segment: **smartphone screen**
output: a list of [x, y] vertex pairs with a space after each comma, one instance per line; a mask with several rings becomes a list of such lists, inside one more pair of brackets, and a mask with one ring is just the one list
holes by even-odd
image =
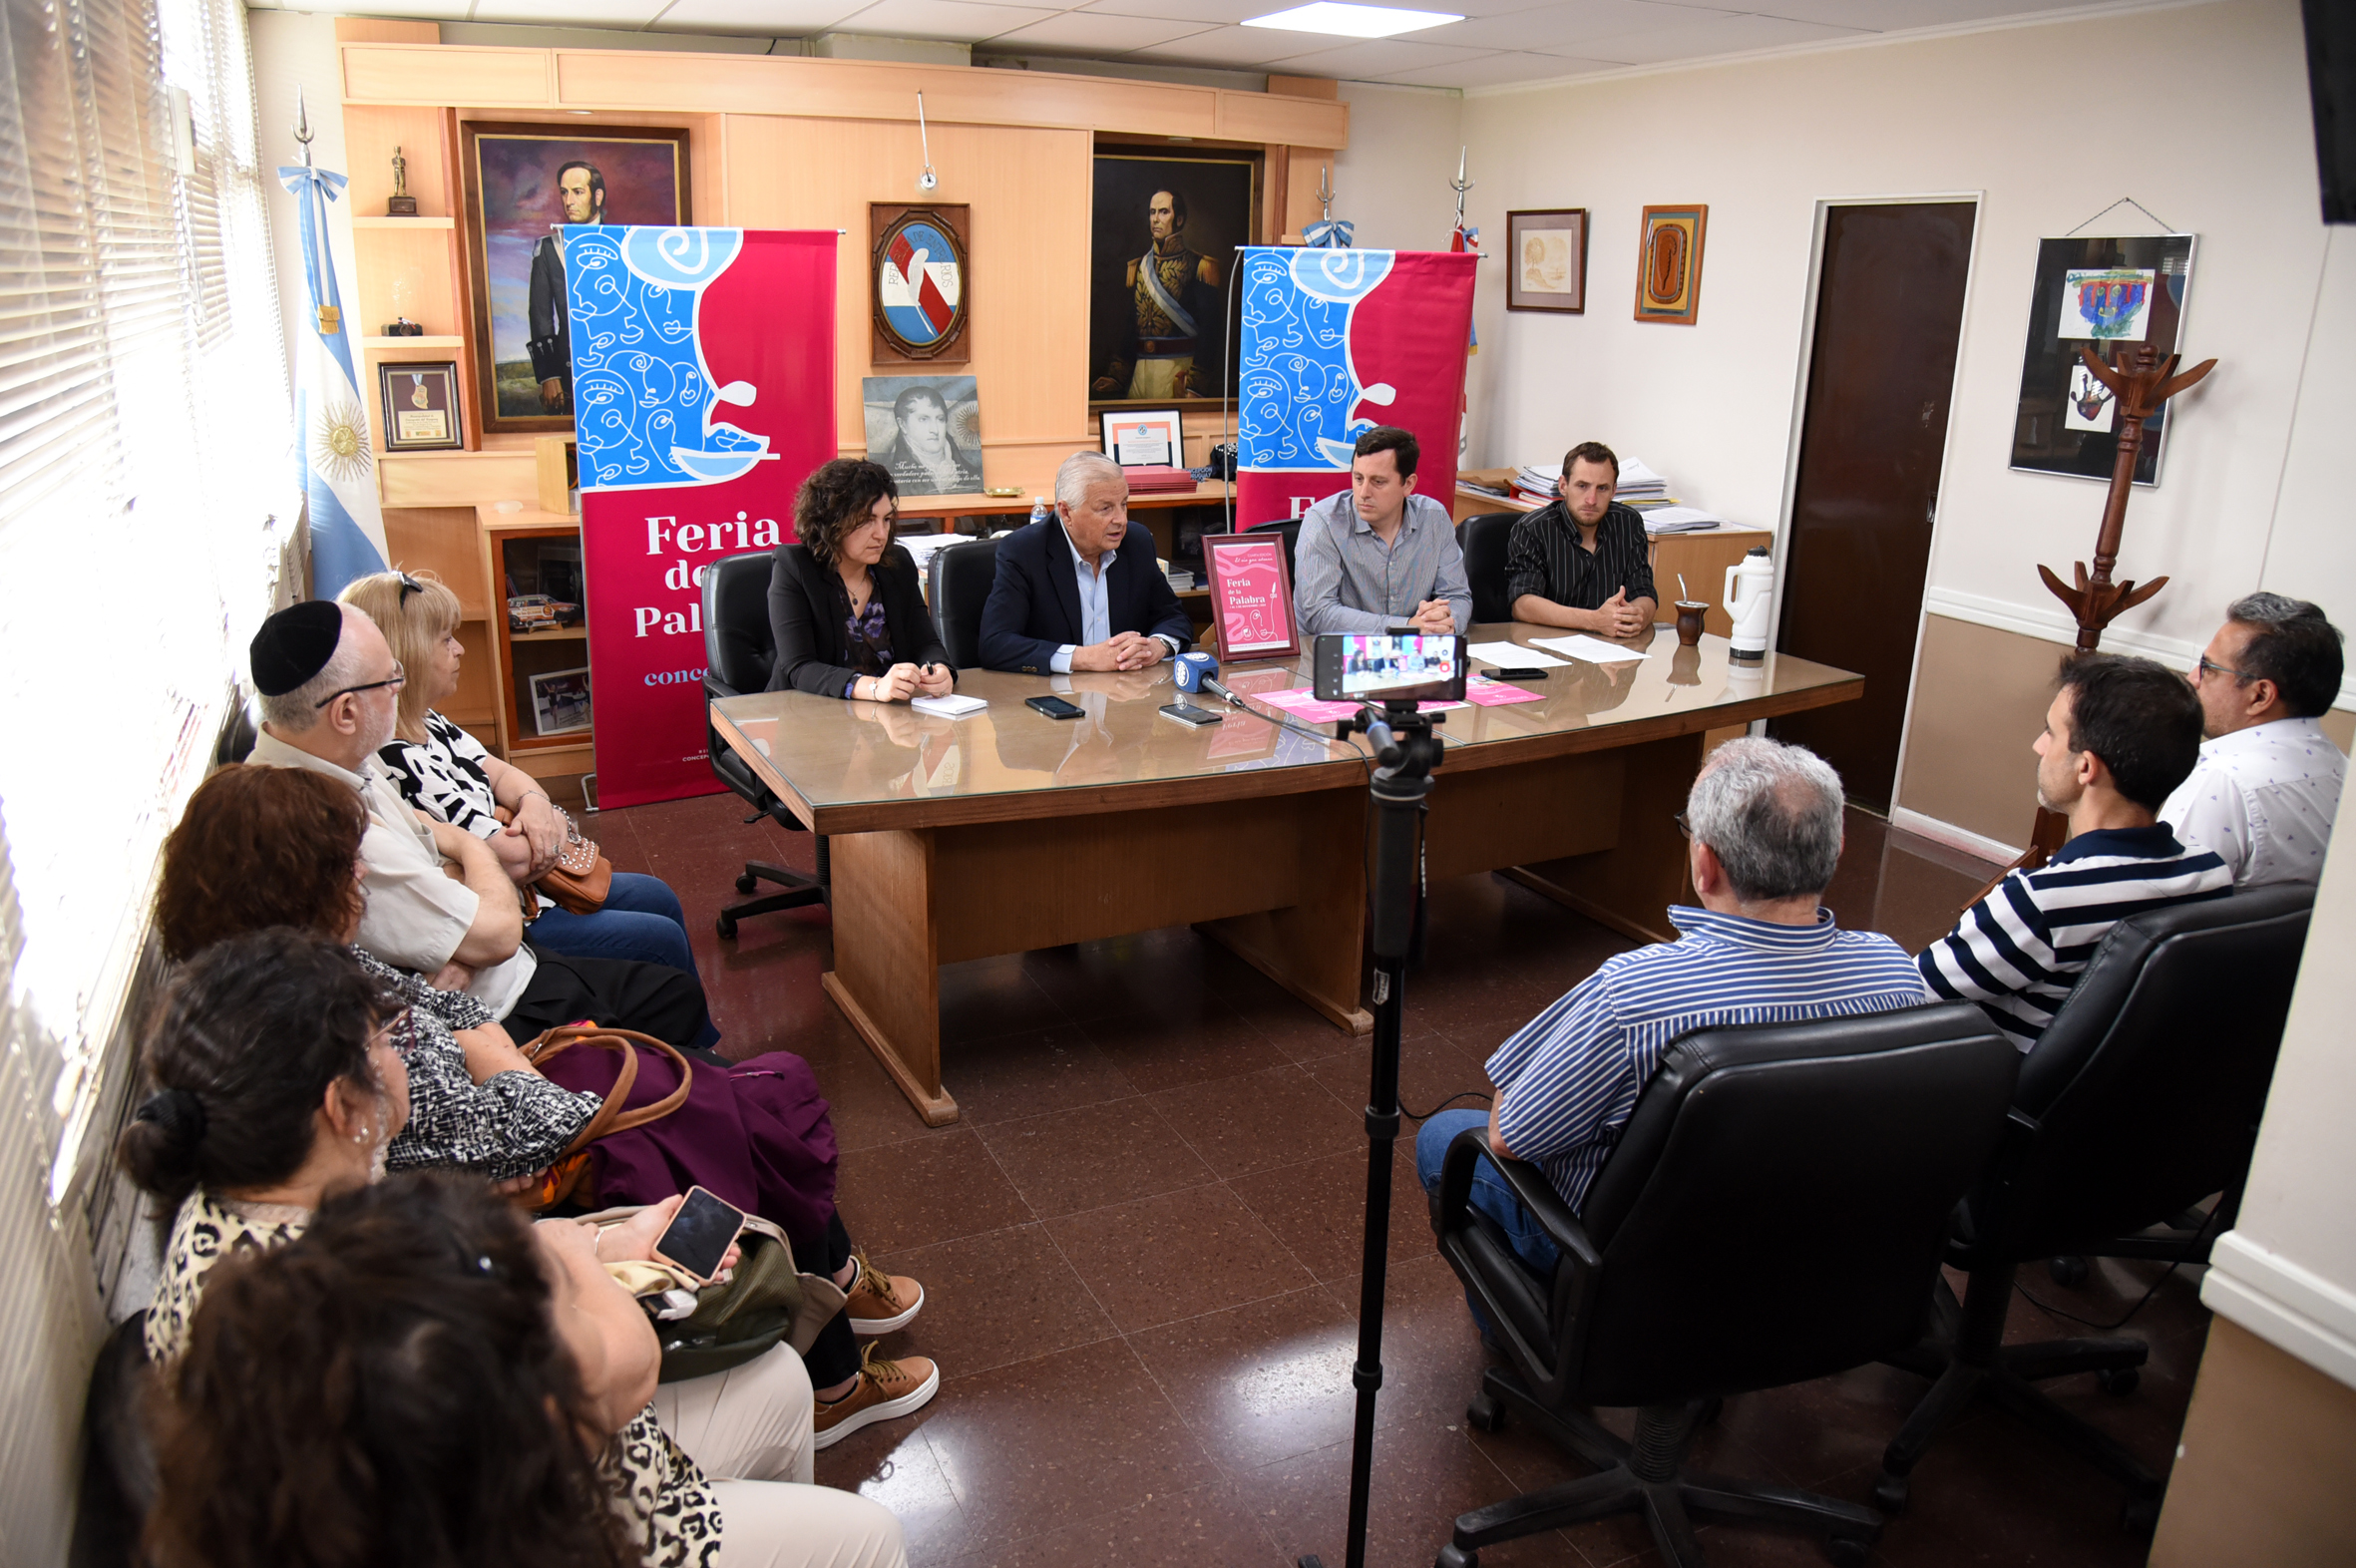
[[1352, 700], [1378, 703], [1391, 698], [1462, 700], [1467, 669], [1464, 638], [1460, 636], [1384, 633], [1327, 633], [1316, 637], [1314, 665], [1314, 695], [1320, 700]]
[[1076, 718], [1081, 716], [1083, 712], [1081, 708], [1059, 697], [1051, 696], [1041, 696], [1025, 699], [1025, 705], [1051, 718], [1057, 719]]
[[699, 1186], [692, 1187], [654, 1248], [656, 1256], [703, 1280], [710, 1280], [717, 1272], [730, 1244], [734, 1242], [744, 1223], [744, 1213]]

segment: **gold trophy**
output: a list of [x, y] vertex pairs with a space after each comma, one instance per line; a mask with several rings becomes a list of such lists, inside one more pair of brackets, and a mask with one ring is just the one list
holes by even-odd
[[397, 145], [392, 160], [395, 185], [387, 203], [387, 216], [418, 216], [418, 199], [406, 192], [406, 161]]

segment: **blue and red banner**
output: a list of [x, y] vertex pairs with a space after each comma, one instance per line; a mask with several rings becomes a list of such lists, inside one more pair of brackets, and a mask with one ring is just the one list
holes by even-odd
[[564, 229], [583, 517], [583, 556], [599, 804], [618, 807], [712, 792], [720, 787], [708, 766], [702, 677], [707, 663], [700, 600], [703, 567], [723, 556], [793, 539], [792, 500], [803, 477], [835, 455], [834, 386], [835, 232], [582, 225]]
[[1397, 425], [1415, 434], [1421, 450], [1415, 491], [1452, 507], [1477, 254], [1325, 248], [1250, 247], [1242, 252], [1237, 528], [1298, 516], [1319, 500], [1348, 487], [1353, 445], [1362, 431], [1376, 425]]

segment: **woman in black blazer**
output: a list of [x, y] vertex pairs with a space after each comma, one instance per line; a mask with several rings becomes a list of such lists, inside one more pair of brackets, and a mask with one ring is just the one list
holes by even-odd
[[924, 602], [913, 558], [891, 540], [899, 492], [887, 468], [872, 462], [839, 458], [820, 467], [802, 484], [795, 501], [795, 519], [801, 543], [778, 546], [769, 592], [769, 611], [776, 656], [768, 690], [792, 689], [828, 696], [884, 701], [949, 694], [957, 676]]

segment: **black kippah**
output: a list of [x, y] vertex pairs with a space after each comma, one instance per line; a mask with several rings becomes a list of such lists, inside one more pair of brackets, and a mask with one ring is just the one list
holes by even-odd
[[249, 644], [249, 660], [255, 687], [263, 696], [277, 696], [297, 689], [321, 672], [332, 656], [340, 639], [343, 618], [340, 605], [330, 598], [301, 601], [264, 619]]

